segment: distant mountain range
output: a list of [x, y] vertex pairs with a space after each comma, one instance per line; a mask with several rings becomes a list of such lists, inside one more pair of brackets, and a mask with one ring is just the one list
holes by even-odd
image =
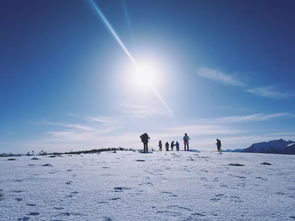
[[240, 152], [259, 153], [264, 153], [283, 154], [294, 154], [295, 156], [295, 142], [293, 141], [287, 141], [283, 139], [278, 139], [280, 140], [274, 140], [267, 142], [262, 142], [253, 144], [249, 147], [244, 149], [240, 149], [232, 150], [232, 152]]

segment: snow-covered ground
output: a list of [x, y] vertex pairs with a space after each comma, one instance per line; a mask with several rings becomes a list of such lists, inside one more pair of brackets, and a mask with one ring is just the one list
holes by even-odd
[[[211, 220], [295, 220], [295, 156], [283, 155], [240, 153], [227, 153], [219, 154], [215, 153], [177, 152], [158, 152], [143, 154], [136, 152], [123, 151], [118, 153], [106, 152], [96, 154], [65, 156], [52, 158], [45, 156], [38, 156], [39, 160], [31, 160], [32, 157], [16, 157], [16, 161], [10, 161], [6, 158], [0, 158], [0, 220], [117, 220]], [[229, 166], [236, 163], [245, 165], [243, 166]], [[264, 161], [272, 165], [261, 165]]]

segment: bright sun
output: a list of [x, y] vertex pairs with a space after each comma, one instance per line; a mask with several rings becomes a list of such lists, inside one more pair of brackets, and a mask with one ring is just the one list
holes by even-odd
[[150, 65], [145, 65], [136, 68], [133, 74], [134, 79], [134, 83], [138, 85], [139, 87], [150, 88], [156, 85], [158, 70], [154, 67]]
[[140, 63], [140, 65], [135, 65], [129, 66], [126, 70], [128, 74], [127, 81], [129, 82], [128, 85], [134, 89], [138, 90], [139, 91], [148, 91], [158, 86], [160, 82], [161, 71], [159, 69], [155, 64], [145, 62], [147, 63]]

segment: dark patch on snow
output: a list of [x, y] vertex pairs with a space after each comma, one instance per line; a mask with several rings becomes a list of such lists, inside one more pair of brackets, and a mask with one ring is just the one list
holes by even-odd
[[31, 160], [40, 160], [40, 159], [36, 157], [32, 157], [34, 158], [31, 158]]
[[71, 181], [67, 181], [66, 184], [69, 185], [73, 182]]
[[48, 167], [52, 167], [54, 165], [49, 164], [45, 164], [41, 166]]
[[14, 190], [10, 192], [17, 193], [22, 193], [24, 191], [20, 190]]
[[21, 218], [16, 219], [18, 220], [16, 221], [27, 221], [31, 218], [25, 216]]
[[24, 199], [18, 198], [14, 199], [19, 202], [23, 200]]
[[30, 216], [36, 216], [40, 214], [39, 212], [30, 212], [30, 213], [26, 215]]
[[262, 162], [261, 165], [273, 165], [271, 163], [267, 162]]
[[10, 158], [6, 160], [10, 161], [15, 161], [17, 159], [13, 158]]
[[189, 208], [177, 205], [169, 205], [171, 206], [166, 207], [170, 209], [173, 208], [180, 209], [188, 211], [193, 211]]
[[236, 163], [232, 163], [228, 164], [228, 166], [246, 166], [244, 164]]
[[105, 201], [102, 201], [98, 202], [98, 204], [105, 204], [109, 203]]
[[190, 215], [195, 216], [206, 216], [204, 214], [200, 213], [199, 213], [195, 212], [197, 213], [193, 213]]
[[35, 164], [28, 164], [28, 166], [35, 166]]
[[135, 160], [138, 162], [145, 162], [145, 160], [137, 159], [139, 160]]
[[179, 216], [183, 215], [179, 212], [175, 212], [164, 210], [166, 211], [157, 211], [157, 214], [163, 214], [175, 217], [178, 216]]
[[63, 210], [65, 208], [61, 207], [54, 207], [55, 210]]
[[65, 213], [60, 213], [57, 215], [55, 216], [68, 216], [72, 215], [68, 212], [63, 212]]
[[116, 197], [109, 199], [115, 201], [116, 200], [120, 200], [122, 198]]
[[115, 192], [123, 192], [123, 190], [128, 190], [132, 188], [124, 187], [115, 187], [113, 188]]
[[105, 217], [107, 216], [101, 218], [103, 219], [100, 220], [105, 221], [111, 221], [113, 220], [109, 217]]
[[29, 206], [33, 206], [32, 207], [37, 205], [33, 203], [28, 203], [25, 205]]
[[177, 195], [170, 192], [164, 191], [163, 191], [160, 193], [166, 194], [172, 197], [177, 197]]
[[295, 220], [295, 216], [290, 216], [290, 218]]

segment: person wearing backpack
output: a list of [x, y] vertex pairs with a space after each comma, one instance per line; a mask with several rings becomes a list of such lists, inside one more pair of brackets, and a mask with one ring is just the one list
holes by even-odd
[[146, 133], [145, 133], [140, 136], [142, 143], [143, 141], [143, 148], [144, 146], [143, 151], [145, 153], [149, 152], [148, 151], [148, 142], [150, 138], [148, 134]]

